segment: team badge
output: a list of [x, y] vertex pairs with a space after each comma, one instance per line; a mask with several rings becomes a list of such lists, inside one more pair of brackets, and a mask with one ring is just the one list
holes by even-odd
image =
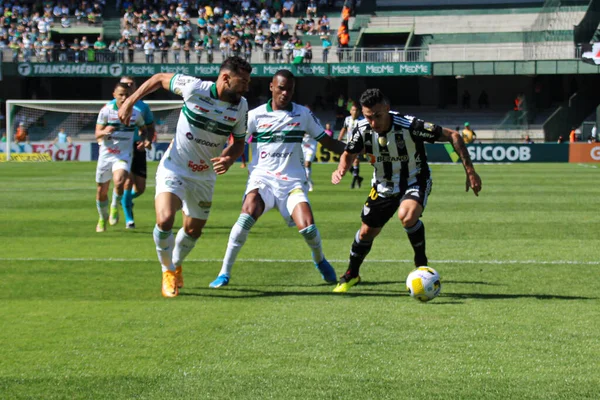
[[378, 138], [378, 142], [381, 147], [383, 147], [387, 146], [388, 142], [387, 137], [385, 136], [379, 136]]

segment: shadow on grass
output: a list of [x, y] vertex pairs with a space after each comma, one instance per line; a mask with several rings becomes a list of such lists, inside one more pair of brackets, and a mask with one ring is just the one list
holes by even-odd
[[[248, 288], [229, 287], [225, 289], [191, 288], [195, 292], [180, 292], [180, 296], [191, 296], [215, 298], [245, 299], [250, 298], [284, 297], [285, 296], [322, 296], [345, 297], [394, 297], [409, 296], [405, 291], [373, 290], [361, 291], [360, 289], [346, 293], [341, 294], [330, 291], [325, 292], [284, 290], [264, 290]], [[460, 300], [471, 299], [487, 300], [510, 299], [564, 300], [597, 300], [597, 297], [569, 296], [546, 294], [523, 294], [473, 293], [442, 293], [436, 304], [463, 304]], [[360, 287], [370, 286], [361, 282]], [[311, 285], [310, 287], [318, 287], [326, 285]]]

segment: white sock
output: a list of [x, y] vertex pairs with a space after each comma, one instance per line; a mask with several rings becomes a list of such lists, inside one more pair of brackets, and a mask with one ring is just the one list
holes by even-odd
[[172, 256], [174, 245], [174, 237], [171, 230], [167, 231], [161, 231], [156, 225], [153, 232], [154, 241], [156, 245], [156, 249], [159, 261], [161, 264], [162, 272], [166, 272], [168, 270], [175, 271], [175, 267], [172, 261]]
[[121, 202], [122, 195], [118, 195], [116, 191], [114, 191], [113, 190], [111, 207], [118, 207], [118, 206]]
[[309, 247], [311, 248], [313, 261], [318, 264], [325, 258], [322, 248], [322, 243], [321, 239], [320, 234], [316, 226], [313, 224], [309, 226], [299, 231], [299, 232], [304, 238]]
[[239, 252], [245, 243], [251, 228], [256, 221], [248, 214], [240, 214], [240, 215], [235, 225], [233, 226], [230, 234], [226, 252], [219, 275], [225, 275], [230, 276], [231, 270]]
[[173, 263], [176, 267], [181, 266], [184, 260], [194, 247], [196, 243], [197, 239], [192, 237], [185, 233], [184, 227], [178, 231], [175, 241], [175, 246], [173, 252]]
[[101, 219], [106, 220], [108, 219], [108, 200], [102, 201], [96, 200], [96, 204], [99, 216]]

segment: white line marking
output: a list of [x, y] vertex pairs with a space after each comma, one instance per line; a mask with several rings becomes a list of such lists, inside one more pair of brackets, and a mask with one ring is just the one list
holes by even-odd
[[[600, 261], [553, 260], [548, 261], [540, 260], [430, 260], [432, 265], [439, 264], [471, 264], [494, 265], [521, 264], [563, 265], [600, 265]], [[19, 262], [44, 261], [51, 261], [74, 262], [78, 261], [95, 262], [154, 262], [158, 263], [157, 259], [129, 258], [94, 258], [78, 257], [68, 258], [20, 257], [11, 258], [9, 257], [1, 257], [0, 261], [15, 261]], [[299, 260], [273, 259], [259, 259], [238, 259], [237, 262], [287, 263], [311, 263], [310, 259]], [[367, 259], [365, 263], [405, 263], [412, 264], [414, 260], [371, 260]], [[222, 259], [187, 259], [186, 262], [222, 262]], [[329, 262], [342, 263], [347, 262], [347, 259], [330, 259]]]

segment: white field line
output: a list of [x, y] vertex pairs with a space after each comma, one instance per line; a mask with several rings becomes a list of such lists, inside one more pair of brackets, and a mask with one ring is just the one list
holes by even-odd
[[[600, 261], [553, 260], [551, 261], [541, 260], [449, 260], [430, 260], [431, 265], [442, 264], [466, 264], [489, 265], [506, 265], [515, 264], [519, 265], [526, 264], [559, 265], [600, 265]], [[154, 262], [158, 263], [157, 259], [135, 258], [106, 258], [70, 257], [59, 258], [47, 257], [0, 257], [0, 261], [15, 261], [22, 262], [40, 261], [73, 262], [81, 261], [90, 262]], [[301, 260], [248, 258], [250, 259], [238, 259], [237, 262], [287, 263], [308, 263], [312, 261], [308, 259]], [[412, 264], [414, 260], [396, 260], [392, 259], [386, 260], [371, 260], [367, 259], [365, 263], [405, 263]], [[222, 259], [187, 259], [186, 262], [222, 262]], [[330, 259], [329, 262], [342, 263], [347, 262], [347, 259]]]

